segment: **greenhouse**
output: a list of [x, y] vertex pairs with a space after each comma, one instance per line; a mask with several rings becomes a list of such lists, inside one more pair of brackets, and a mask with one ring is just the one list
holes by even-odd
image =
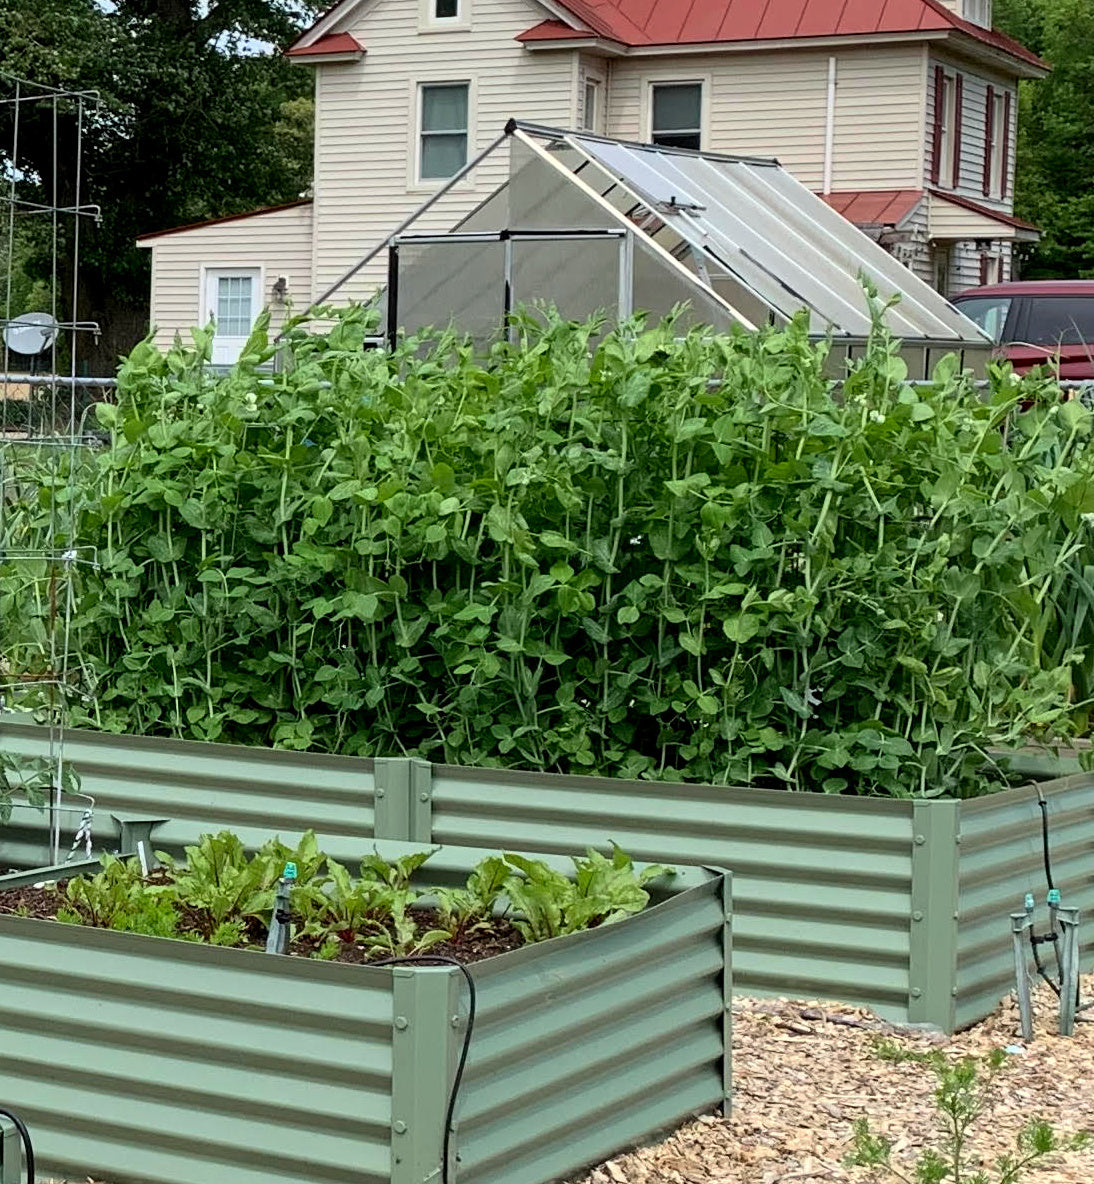
[[[862, 281], [870, 280], [883, 300], [900, 297], [887, 314], [889, 328], [902, 339], [911, 378], [928, 378], [939, 356], [957, 351], [966, 366], [983, 371], [992, 342], [938, 293], [789, 174], [777, 161], [630, 143], [510, 121], [506, 133], [349, 272], [329, 294], [386, 248], [389, 280], [383, 296], [387, 336], [450, 324], [481, 341], [493, 340], [508, 313], [521, 304], [554, 304], [566, 318], [583, 319], [600, 311], [611, 323], [641, 309], [659, 318], [682, 302], [688, 306], [682, 323], [751, 329], [784, 322], [804, 308], [814, 337], [832, 336], [834, 361], [841, 363], [862, 347], [871, 327]], [[508, 180], [447, 232], [434, 231], [446, 194], [466, 175], [495, 153], [509, 153]]]

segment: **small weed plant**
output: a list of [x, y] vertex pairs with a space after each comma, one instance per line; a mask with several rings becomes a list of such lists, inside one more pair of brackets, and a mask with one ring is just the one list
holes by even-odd
[[288, 861], [297, 865], [290, 901], [296, 928], [319, 959], [334, 959], [348, 946], [358, 947], [367, 959], [421, 955], [443, 943], [459, 943], [506, 917], [528, 943], [617, 922], [642, 910], [649, 903], [648, 883], [673, 873], [663, 866], [636, 870], [629, 856], [616, 845], [610, 858], [592, 850], [575, 860], [571, 877], [542, 862], [511, 854], [488, 857], [473, 869], [463, 887], [422, 890], [411, 881], [435, 852], [421, 851], [388, 860], [375, 851], [364, 857], [357, 876], [319, 850], [314, 831], [306, 833], [294, 850], [275, 839], [250, 856], [237, 836], [227, 831], [201, 837], [180, 862], [158, 852], [162, 867], [146, 878], [137, 860], [105, 856], [101, 872], [69, 880], [57, 920], [161, 937], [179, 937], [225, 946], [263, 944], [280, 877]]
[[1040, 1168], [1051, 1155], [1088, 1146], [1088, 1135], [1061, 1136], [1045, 1119], [1033, 1118], [1017, 1133], [1014, 1151], [999, 1157], [988, 1167], [975, 1152], [973, 1127], [991, 1107], [994, 1084], [1006, 1065], [1007, 1054], [999, 1049], [982, 1058], [966, 1056], [953, 1060], [940, 1051], [920, 1052], [906, 1049], [891, 1041], [880, 1041], [874, 1046], [879, 1057], [892, 1063], [918, 1063], [934, 1075], [937, 1085], [934, 1095], [938, 1132], [937, 1143], [922, 1150], [916, 1159], [903, 1166], [893, 1162], [894, 1141], [873, 1133], [866, 1118], [859, 1119], [854, 1126], [853, 1149], [846, 1164], [868, 1169], [873, 1180], [906, 1184], [1015, 1184]]
[[[409, 338], [392, 350], [362, 350], [370, 315], [358, 308], [323, 311], [326, 332], [295, 322], [276, 348], [262, 318], [230, 375], [209, 372], [210, 332], [195, 331], [193, 348], [138, 346], [121, 366], [117, 404], [98, 409], [107, 446], [80, 458], [78, 537], [100, 560], [78, 570], [69, 666], [88, 697], [79, 721], [102, 729], [374, 756], [413, 755], [448, 763], [890, 796], [977, 795], [1003, 783], [988, 750], [1033, 737], [1056, 739], [1084, 720], [1091, 662], [1084, 623], [1094, 605], [1092, 412], [1047, 381], [994, 370], [986, 393], [951, 358], [941, 361], [930, 385], [913, 387], [876, 301], [872, 338], [838, 387], [832, 380], [828, 345], [811, 341], [806, 320], [752, 334], [720, 334], [634, 320], [603, 336], [596, 325], [517, 317], [513, 338], [484, 357], [451, 335]], [[0, 558], [0, 652], [26, 669], [55, 625], [43, 600], [11, 581]], [[29, 451], [19, 487], [34, 492], [4, 513], [10, 543], [36, 545], [66, 489]], [[287, 355], [279, 373], [261, 369], [279, 348]]]

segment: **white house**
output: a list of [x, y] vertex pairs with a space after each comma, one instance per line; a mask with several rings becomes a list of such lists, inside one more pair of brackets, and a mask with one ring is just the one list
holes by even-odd
[[[1012, 245], [1038, 232], [1012, 215], [1017, 80], [1043, 76], [1049, 68], [1033, 54], [991, 27], [991, 0], [698, 0], [693, 4], [630, 0], [340, 0], [286, 51], [290, 59], [315, 70], [316, 122], [313, 195], [307, 202], [144, 236], [138, 241], [152, 251], [152, 320], [164, 345], [190, 325], [217, 317], [217, 360], [230, 361], [262, 306], [303, 308], [494, 142], [509, 118], [679, 147], [771, 156], [945, 294], [1009, 276]], [[506, 178], [489, 157], [457, 183], [463, 211], [469, 213]], [[379, 261], [339, 290], [339, 299], [369, 296], [384, 279]], [[430, 227], [428, 211], [415, 225]]]

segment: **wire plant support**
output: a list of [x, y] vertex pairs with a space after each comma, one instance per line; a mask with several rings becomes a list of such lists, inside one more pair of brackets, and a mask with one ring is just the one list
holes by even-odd
[[64, 817], [78, 818], [72, 855], [78, 846], [90, 848], [93, 801], [75, 792], [79, 783], [66, 761], [65, 742], [69, 702], [90, 697], [73, 653], [73, 620], [78, 570], [98, 563], [95, 549], [79, 545], [80, 474], [87, 448], [98, 440], [86, 430], [87, 397], [100, 398], [113, 380], [84, 380], [79, 363], [89, 335], [98, 336], [99, 325], [80, 316], [81, 233], [100, 218], [100, 207], [84, 202], [84, 134], [99, 108], [98, 92], [47, 86], [0, 72], [0, 162], [0, 258], [4, 269], [0, 324], [3, 354], [0, 370], [0, 582], [4, 616], [0, 642], [0, 713], [32, 714], [48, 726], [48, 800], [51, 858], [60, 861]]

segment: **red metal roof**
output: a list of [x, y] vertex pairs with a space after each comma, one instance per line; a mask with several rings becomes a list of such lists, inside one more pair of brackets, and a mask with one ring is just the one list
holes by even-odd
[[[565, 8], [597, 34], [631, 47], [741, 42], [815, 37], [959, 31], [1025, 62], [1048, 69], [1041, 59], [1009, 37], [962, 20], [937, 0], [683, 0], [679, 3], [668, 3], [663, 0], [563, 0]], [[534, 29], [522, 35], [520, 40], [550, 40], [563, 38], [552, 29], [562, 22], [550, 21], [551, 32], [532, 36]]]
[[1036, 231], [1041, 229], [1032, 224], [998, 210], [986, 206], [950, 191], [931, 189], [932, 195], [938, 198], [992, 220], [1020, 229]]
[[878, 190], [874, 191], [840, 191], [821, 196], [831, 207], [850, 221], [858, 225], [897, 226], [909, 215], [923, 198], [923, 192], [918, 190]]
[[559, 21], [553, 19], [544, 21], [520, 34], [516, 39], [522, 42], [532, 42], [579, 39], [584, 38], [594, 38], [598, 35], [590, 30], [578, 29]]
[[336, 33], [321, 37], [314, 43], [307, 45], [295, 44], [284, 52], [286, 57], [305, 57], [336, 54], [360, 54], [365, 52], [364, 46], [354, 37], [348, 33]]

